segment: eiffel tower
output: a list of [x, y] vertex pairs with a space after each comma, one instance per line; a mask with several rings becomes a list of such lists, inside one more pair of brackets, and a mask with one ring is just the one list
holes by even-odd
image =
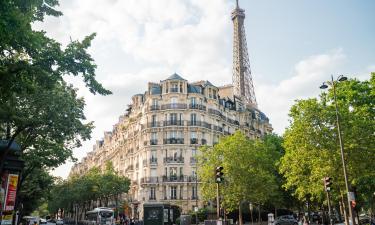
[[232, 12], [231, 16], [233, 23], [234, 27], [233, 48], [233, 76], [232, 78], [233, 82], [234, 96], [238, 97], [244, 101], [245, 105], [257, 107], [257, 105], [253, 83], [250, 66], [250, 64], [247, 47], [246, 37], [244, 25], [245, 11], [239, 7], [238, 0], [236, 0], [236, 8]]

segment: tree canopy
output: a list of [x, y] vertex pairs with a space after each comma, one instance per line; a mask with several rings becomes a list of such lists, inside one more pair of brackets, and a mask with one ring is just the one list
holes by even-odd
[[77, 96], [77, 89], [64, 80], [69, 76], [80, 76], [91, 93], [104, 95], [111, 94], [95, 78], [95, 72], [96, 66], [92, 57], [86, 52], [96, 34], [92, 34], [79, 41], [72, 41], [65, 47], [56, 41], [48, 37], [44, 31], [36, 31], [32, 29], [32, 22], [43, 21], [45, 16], [61, 16], [62, 13], [54, 9], [58, 4], [58, 0], [1, 0], [0, 5], [0, 138], [8, 140], [8, 148], [0, 152], [0, 171], [3, 166], [5, 157], [8, 153], [10, 144], [15, 140], [22, 148], [22, 157], [25, 161], [25, 169], [22, 174], [21, 187], [27, 190], [28, 180], [31, 174], [39, 174], [40, 170], [48, 170], [62, 164], [69, 158], [73, 159], [72, 150], [81, 145], [81, 141], [90, 138], [90, 134], [94, 124], [86, 120], [83, 110], [85, 105], [84, 100]]
[[76, 204], [85, 209], [90, 209], [91, 203], [94, 201], [100, 201], [101, 205], [98, 206], [108, 205], [109, 198], [117, 199], [120, 194], [128, 192], [130, 185], [130, 180], [127, 178], [117, 174], [109, 162], [105, 171], [101, 172], [98, 168], [94, 167], [86, 174], [82, 176], [74, 176], [67, 180], [58, 182], [51, 190], [50, 198], [48, 202], [48, 208], [50, 212], [56, 212], [60, 208], [70, 211], [75, 203]]
[[[333, 177], [333, 188], [332, 195], [337, 198], [346, 191], [344, 181], [338, 137], [333, 90], [329, 89], [328, 93], [322, 93], [319, 98], [315, 98], [297, 101], [290, 111], [290, 125], [285, 132], [284, 139], [285, 154], [281, 160], [280, 171], [285, 176], [286, 182], [284, 186], [293, 192], [298, 199], [303, 200], [307, 197], [320, 202], [324, 200], [323, 177]], [[371, 180], [375, 180], [375, 168], [371, 159], [375, 159], [375, 73], [372, 73], [370, 80], [360, 81], [353, 79], [343, 82], [336, 82], [337, 101], [341, 124], [345, 159], [347, 166], [349, 181], [351, 186], [363, 191], [367, 190], [364, 185]], [[361, 192], [359, 196], [370, 198], [370, 192]]]
[[210, 200], [215, 199], [216, 195], [215, 170], [216, 166], [223, 166], [224, 181], [221, 185], [222, 205], [229, 212], [239, 208], [240, 204], [244, 201], [256, 203], [265, 203], [278, 189], [275, 172], [277, 168], [275, 164], [282, 154], [275, 150], [279, 150], [274, 140], [266, 137], [265, 140], [251, 140], [238, 130], [235, 134], [221, 138], [218, 144], [212, 147], [206, 146], [200, 148], [200, 154], [198, 160], [198, 176], [201, 183], [201, 192], [205, 200]]

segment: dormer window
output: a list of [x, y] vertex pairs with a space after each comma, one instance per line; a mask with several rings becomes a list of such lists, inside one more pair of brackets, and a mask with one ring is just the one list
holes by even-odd
[[178, 84], [174, 83], [176, 84], [172, 84], [171, 91], [171, 93], [175, 93], [179, 91], [178, 88]]

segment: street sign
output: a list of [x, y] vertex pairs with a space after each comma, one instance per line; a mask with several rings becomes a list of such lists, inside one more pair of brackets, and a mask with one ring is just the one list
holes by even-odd
[[355, 196], [354, 192], [350, 192], [346, 193], [348, 194], [349, 201], [355, 201]]

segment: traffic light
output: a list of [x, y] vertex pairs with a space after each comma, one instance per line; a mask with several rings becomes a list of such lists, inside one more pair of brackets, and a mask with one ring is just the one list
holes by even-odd
[[221, 183], [223, 181], [223, 177], [224, 173], [222, 172], [223, 168], [222, 166], [217, 166], [219, 167], [216, 167], [215, 173], [216, 183]]
[[324, 183], [325, 191], [329, 192], [331, 189], [332, 182], [332, 178], [330, 177], [325, 177], [324, 179]]

